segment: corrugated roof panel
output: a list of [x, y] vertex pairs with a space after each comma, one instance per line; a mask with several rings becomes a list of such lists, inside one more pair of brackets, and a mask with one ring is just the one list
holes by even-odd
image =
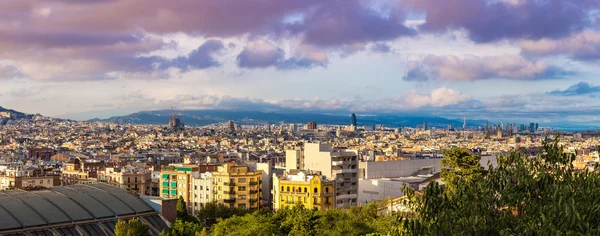
[[49, 202], [43, 198], [36, 195], [31, 192], [19, 191], [7, 191], [6, 193], [16, 198], [25, 203], [29, 206], [35, 209], [48, 223], [53, 224], [67, 222], [71, 221], [69, 217], [53, 204]]
[[47, 191], [39, 191], [35, 193], [44, 198], [48, 201], [56, 205], [64, 211], [69, 217], [75, 221], [90, 220], [95, 218], [82, 207], [65, 195], [61, 194], [57, 192]]
[[2, 208], [0, 206], [0, 230], [6, 230], [11, 229], [20, 228], [21, 226], [18, 221], [14, 218], [6, 211]]
[[118, 216], [124, 215], [135, 214], [135, 211], [130, 207], [119, 199], [114, 196], [106, 191], [96, 188], [85, 185], [75, 185], [74, 188], [80, 191], [86, 192], [88, 195], [92, 196], [105, 205]]
[[91, 197], [88, 193], [84, 191], [80, 191], [74, 188], [68, 187], [55, 187], [50, 189], [61, 193], [69, 197], [81, 205], [90, 212], [91, 212], [94, 217], [98, 219], [110, 217], [114, 217], [114, 213], [97, 200]]
[[0, 205], [6, 210], [12, 214], [18, 221], [22, 223], [24, 227], [38, 226], [47, 224], [47, 222], [36, 212], [22, 202], [4, 193], [0, 193]]
[[117, 188], [110, 186], [99, 184], [95, 184], [97, 185], [90, 185], [93, 187], [99, 188], [106, 191], [110, 193], [124, 202], [136, 211], [136, 212], [141, 213], [146, 212], [150, 212], [155, 211], [150, 206], [138, 197], [130, 193], [123, 189]]

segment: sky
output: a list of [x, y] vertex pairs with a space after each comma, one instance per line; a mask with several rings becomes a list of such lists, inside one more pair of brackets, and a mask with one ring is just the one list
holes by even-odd
[[373, 114], [420, 114], [511, 122], [567, 123], [593, 125], [600, 120], [600, 0], [238, 0], [3, 0], [0, 4], [0, 106], [26, 112], [73, 119], [105, 118], [143, 110], [176, 109], [215, 109]]

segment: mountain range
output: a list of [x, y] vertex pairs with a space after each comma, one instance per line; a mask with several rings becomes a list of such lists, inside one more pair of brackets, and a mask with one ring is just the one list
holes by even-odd
[[[350, 124], [350, 115], [310, 113], [283, 113], [252, 111], [210, 110], [186, 110], [184, 113], [180, 112], [176, 112], [186, 125], [201, 126], [224, 122], [231, 120], [239, 124], [253, 125], [257, 125], [285, 123], [306, 123], [311, 121], [315, 121], [319, 124], [346, 125]], [[379, 124], [388, 127], [415, 127], [423, 124], [426, 119], [429, 127], [446, 127], [451, 124], [454, 127], [462, 127], [463, 121], [433, 116], [406, 116], [390, 114], [366, 115], [357, 114], [358, 126]], [[92, 119], [88, 121], [94, 121], [127, 124], [168, 124], [171, 115], [175, 113], [171, 110], [158, 110], [154, 111], [143, 111], [123, 116], [117, 116], [106, 119]], [[485, 124], [485, 121], [476, 121], [468, 120], [467, 122], [470, 126]]]

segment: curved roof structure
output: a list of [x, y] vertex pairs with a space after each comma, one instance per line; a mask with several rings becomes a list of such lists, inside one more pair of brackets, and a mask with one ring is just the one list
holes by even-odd
[[119, 219], [137, 218], [149, 226], [153, 234], [158, 234], [168, 226], [155, 210], [138, 197], [120, 188], [103, 184], [92, 184], [88, 185], [59, 186], [46, 189], [29, 191], [19, 190], [0, 191], [0, 235], [109, 235], [113, 235], [114, 227]]

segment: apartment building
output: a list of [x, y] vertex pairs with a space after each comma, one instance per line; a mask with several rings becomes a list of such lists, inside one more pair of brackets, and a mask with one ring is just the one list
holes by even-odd
[[192, 209], [192, 213], [194, 214], [204, 205], [208, 203], [215, 202], [215, 196], [212, 192], [213, 186], [213, 176], [211, 172], [203, 172], [205, 173], [197, 172], [192, 173], [192, 184], [193, 188], [190, 190], [192, 191], [190, 195], [191, 200], [190, 204]]
[[212, 194], [216, 195], [216, 202], [226, 205], [233, 208], [257, 209], [261, 208], [262, 190], [262, 171], [249, 171], [248, 167], [244, 165], [238, 165], [234, 163], [228, 163], [219, 167], [217, 172], [213, 172]]
[[337, 208], [342, 208], [357, 205], [358, 177], [358, 151], [339, 148], [334, 148], [330, 143], [305, 143], [302, 151], [294, 151], [286, 152], [286, 166], [290, 165], [301, 170], [320, 171], [326, 178], [335, 180], [335, 191], [336, 195], [335, 199]]
[[192, 185], [193, 173], [199, 171], [199, 167], [197, 165], [189, 164], [172, 164], [168, 166], [161, 169], [160, 176], [159, 193], [161, 197], [166, 198], [179, 198], [179, 196], [182, 196], [188, 207], [188, 211], [192, 211], [190, 195], [191, 191], [190, 190]]
[[278, 210], [286, 207], [290, 207], [299, 204], [304, 205], [307, 209], [311, 209], [315, 208], [319, 210], [334, 209], [335, 197], [335, 181], [332, 179], [328, 179], [319, 172], [313, 171], [297, 171], [297, 170], [278, 177], [275, 173], [273, 176], [273, 186], [272, 193], [273, 197], [272, 201], [274, 210]]
[[96, 182], [97, 178], [97, 172], [102, 169], [103, 169], [105, 165], [104, 161], [102, 161], [80, 157], [76, 157], [66, 163], [61, 175], [61, 185], [69, 185], [81, 183]]
[[102, 171], [98, 171], [98, 181], [108, 183], [124, 188], [126, 188], [137, 193], [139, 195], [151, 195], [152, 191], [152, 172], [146, 169], [130, 168], [126, 167], [120, 168], [109, 167]]
[[48, 175], [36, 173], [34, 175], [32, 171], [23, 170], [7, 169], [0, 173], [0, 190], [17, 189], [24, 189], [29, 188], [42, 187], [46, 188], [60, 185], [60, 176], [56, 175]]

